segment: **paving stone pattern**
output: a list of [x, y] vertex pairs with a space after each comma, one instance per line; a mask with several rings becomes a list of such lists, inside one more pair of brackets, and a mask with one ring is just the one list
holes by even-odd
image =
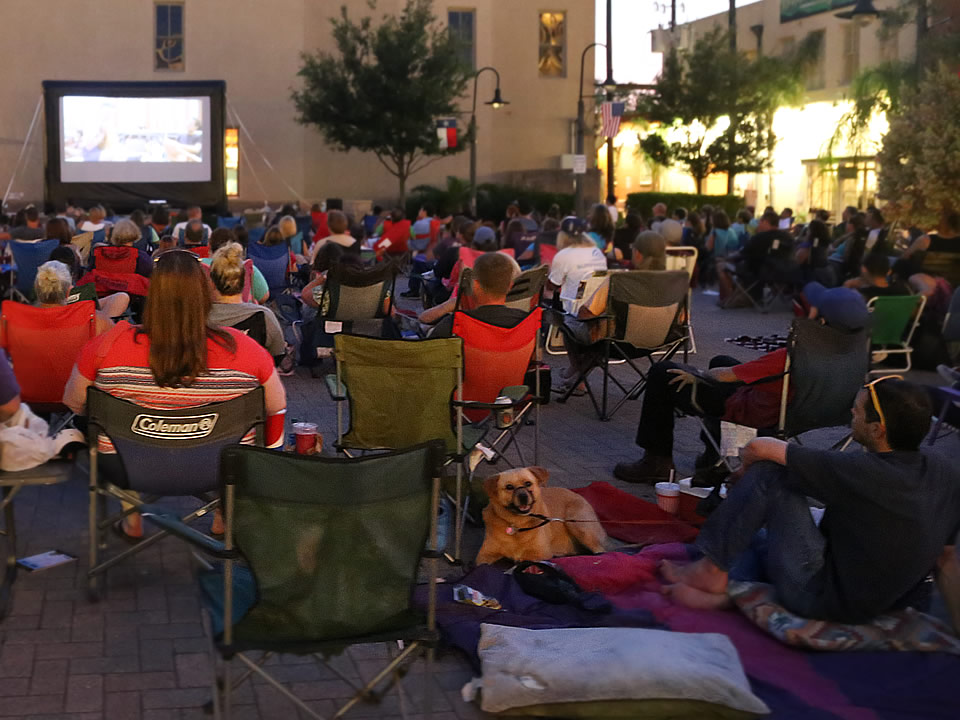
[[[18, 498], [17, 509], [21, 557], [55, 548], [78, 555], [78, 562], [36, 574], [21, 573], [15, 589], [11, 614], [0, 626], [0, 717], [88, 720], [193, 720], [206, 717], [201, 706], [208, 700], [211, 672], [190, 555], [183, 544], [168, 538], [108, 572], [104, 600], [93, 604], [86, 598], [86, 524], [88, 495], [83, 468], [65, 485], [27, 490]], [[650, 497], [650, 489], [618, 483], [609, 472], [615, 463], [639, 455], [633, 441], [640, 402], [629, 402], [611, 422], [599, 422], [585, 396], [561, 405], [553, 402], [543, 409], [540, 463], [550, 470], [554, 485], [576, 487], [604, 479], [637, 495]], [[715, 296], [695, 294], [694, 319], [698, 352], [690, 361], [704, 368], [710, 356], [723, 353], [750, 359], [759, 353], [725, 344], [725, 337], [785, 332], [791, 316], [784, 310], [763, 316], [751, 310], [721, 311], [714, 307]], [[318, 668], [310, 659], [291, 657], [269, 661], [276, 674], [321, 714], [332, 714], [336, 703], [351, 695], [345, 683], [328, 670]], [[433, 717], [439, 720], [462, 720], [486, 716], [460, 699], [459, 690], [471, 674], [462, 658], [445, 652], [435, 666]], [[315, 421], [331, 445], [335, 430], [335, 414], [322, 382], [301, 371], [285, 380], [289, 404], [288, 418]], [[234, 696], [237, 720], [301, 717], [295, 707], [267, 684], [257, 680], [245, 684]], [[382, 646], [361, 646], [336, 659], [338, 668], [350, 678], [370, 677], [387, 650]], [[699, 448], [696, 423], [686, 419], [679, 423], [676, 459], [681, 470], [690, 471]], [[359, 705], [349, 716], [391, 718], [400, 716], [400, 698], [393, 692], [378, 706]], [[423, 689], [422, 662], [405, 679], [406, 699], [415, 718]], [[532, 460], [532, 428], [526, 427], [523, 447]], [[480, 530], [472, 530], [466, 545], [475, 549], [481, 540]], [[565, 366], [565, 357], [548, 358], [557, 369]], [[944, 443], [945, 451], [956, 452], [955, 439]], [[494, 472], [494, 468], [482, 466], [478, 474]], [[628, 369], [621, 366], [615, 371], [627, 377]]]

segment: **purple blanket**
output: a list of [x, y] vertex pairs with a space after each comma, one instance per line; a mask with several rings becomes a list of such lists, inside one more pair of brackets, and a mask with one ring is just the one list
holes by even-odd
[[478, 671], [477, 643], [482, 622], [533, 628], [604, 626], [659, 627], [684, 632], [719, 632], [728, 636], [736, 647], [755, 693], [768, 704], [775, 719], [913, 720], [926, 719], [957, 720], [960, 716], [960, 657], [941, 653], [891, 652], [855, 652], [817, 653], [786, 646], [763, 632], [736, 611], [697, 611], [674, 606], [660, 595], [656, 567], [661, 558], [687, 559], [686, 547], [682, 545], [653, 546], [636, 555], [610, 553], [600, 556], [557, 559], [558, 563], [586, 589], [602, 591], [615, 607], [608, 614], [592, 613], [569, 606], [551, 605], [525, 594], [511, 576], [503, 574], [504, 567], [479, 566], [461, 581], [499, 600], [505, 610], [497, 611], [454, 603], [451, 586], [441, 586], [437, 621], [447, 643], [462, 650]]

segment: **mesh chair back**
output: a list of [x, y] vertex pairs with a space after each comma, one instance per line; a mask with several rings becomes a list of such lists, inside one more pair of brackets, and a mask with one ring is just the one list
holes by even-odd
[[260, 271], [266, 281], [272, 296], [279, 294], [288, 287], [289, 250], [286, 244], [280, 244], [272, 246], [266, 246], [259, 243], [255, 243], [251, 240], [247, 249], [247, 254], [254, 264]]
[[873, 298], [869, 301], [868, 306], [871, 310], [871, 344], [876, 345], [901, 344], [904, 340], [920, 306], [923, 301], [923, 297], [918, 295], [906, 295], [902, 296], [880, 296]]
[[942, 332], [944, 341], [949, 342], [960, 341], [960, 287], [953, 293], [944, 322]]
[[87, 300], [59, 307], [41, 308], [4, 300], [0, 313], [5, 343], [20, 389], [21, 399], [31, 404], [62, 404], [63, 392], [77, 357], [84, 344], [95, 335], [95, 302]]
[[452, 426], [451, 400], [454, 396], [462, 366], [462, 342], [460, 338], [443, 338], [414, 341], [401, 341], [341, 334], [336, 335], [334, 340], [338, 374], [349, 395], [350, 407], [350, 427], [341, 440], [344, 447], [371, 449], [393, 449], [406, 447], [435, 439], [443, 439], [451, 453], [457, 449], [457, 439]]
[[88, 443], [95, 448], [100, 431], [110, 438], [125, 469], [131, 490], [164, 496], [194, 495], [215, 490], [218, 485], [218, 476], [221, 448], [240, 442], [251, 429], [256, 429], [258, 445], [263, 443], [265, 415], [263, 388], [258, 387], [232, 400], [192, 408], [162, 409], [146, 408], [91, 387], [87, 395], [88, 425]]
[[685, 270], [667, 271], [645, 271], [614, 272], [610, 276], [609, 306], [614, 318], [614, 340], [625, 342], [642, 349], [656, 349], [667, 343], [673, 336], [684, 335], [678, 321], [685, 306], [688, 295], [689, 276]]
[[138, 252], [136, 248], [129, 246], [104, 246], [94, 247], [95, 267], [103, 273], [126, 274], [134, 274], [136, 270]]
[[[478, 258], [486, 252], [472, 248], [466, 247], [460, 247], [458, 253], [458, 258], [462, 268], [472, 268]], [[513, 248], [502, 248], [499, 252], [509, 255], [511, 257], [516, 257]]]
[[505, 306], [523, 310], [528, 312], [534, 309], [539, 303], [543, 288], [546, 282], [549, 270], [545, 265], [524, 271], [515, 279], [506, 299]]
[[394, 285], [397, 269], [395, 263], [382, 263], [369, 268], [358, 269], [338, 262], [328, 272], [320, 305], [322, 315], [326, 320], [342, 322], [359, 321], [383, 318], [389, 314], [394, 290]]
[[233, 488], [232, 519], [234, 541], [248, 562], [258, 589], [256, 602], [235, 627], [234, 642], [265, 648], [401, 632], [422, 620], [412, 601], [420, 559], [431, 525], [433, 481], [443, 457], [443, 444], [431, 443], [396, 452], [351, 459], [300, 456], [234, 445], [222, 452], [222, 477], [227, 496]]
[[[488, 324], [460, 312], [454, 314], [453, 333], [463, 340], [464, 367], [463, 394], [466, 401], [492, 403], [504, 387], [522, 385], [536, 346], [537, 336], [540, 329], [542, 310], [538, 307], [514, 328], [503, 328]], [[463, 413], [472, 422], [482, 421], [490, 412], [486, 410], [468, 410]]]
[[245, 318], [233, 324], [231, 327], [249, 336], [263, 347], [266, 347], [267, 332], [266, 327], [265, 312], [269, 312], [269, 310], [264, 309], [254, 311]]
[[839, 330], [805, 318], [798, 318], [793, 321], [788, 346], [790, 362], [789, 371], [789, 386], [793, 391], [793, 397], [787, 408], [784, 431], [788, 437], [817, 428], [849, 425], [850, 410], [859, 391], [869, 368], [868, 330], [851, 333]]
[[23, 295], [29, 298], [33, 298], [33, 287], [37, 271], [40, 265], [48, 261], [53, 250], [59, 246], [59, 241], [55, 239], [28, 242], [13, 240], [8, 245], [13, 255], [16, 266], [16, 270], [14, 283], [17, 290]]

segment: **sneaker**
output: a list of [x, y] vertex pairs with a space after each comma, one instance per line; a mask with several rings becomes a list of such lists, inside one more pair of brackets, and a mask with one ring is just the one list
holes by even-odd
[[943, 378], [953, 386], [957, 388], [960, 383], [960, 371], [959, 371], [944, 364], [939, 364], [936, 369], [939, 374]]
[[711, 448], [700, 453], [695, 460], [695, 470], [699, 471], [711, 469], [717, 465], [719, 461], [719, 457], [716, 452]]
[[625, 482], [639, 484], [653, 484], [664, 481], [668, 481], [674, 468], [672, 458], [647, 454], [643, 459], [632, 463], [618, 463], [614, 469], [613, 473], [616, 478]]
[[277, 367], [277, 371], [278, 375], [286, 377], [292, 376], [294, 374], [296, 365], [296, 348], [287, 342], [285, 354]]
[[730, 473], [725, 464], [720, 464], [705, 468], [698, 468], [691, 479], [691, 487], [710, 488], [716, 487], [725, 482]]
[[421, 293], [417, 292], [408, 290], [400, 294], [400, 297], [405, 298], [419, 298]]

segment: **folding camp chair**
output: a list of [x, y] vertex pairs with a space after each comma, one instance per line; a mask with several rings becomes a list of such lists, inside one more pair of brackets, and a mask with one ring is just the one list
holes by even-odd
[[[486, 445], [497, 454], [489, 462], [502, 458], [510, 465], [504, 454], [512, 444], [515, 448], [522, 466], [527, 464], [516, 438], [530, 411], [534, 407], [534, 465], [539, 461], [540, 393], [540, 373], [535, 373], [535, 387], [531, 389], [523, 383], [531, 363], [540, 361], [539, 342], [542, 310], [537, 306], [526, 318], [513, 328], [502, 328], [485, 323], [461, 312], [455, 313], [452, 333], [463, 340], [464, 365], [463, 395], [470, 407], [462, 411], [470, 422], [475, 424], [487, 421], [494, 414], [499, 435]], [[510, 408], [513, 416], [508, 423], [502, 421], [495, 411]], [[510, 403], [495, 403], [499, 397], [509, 398]]]
[[[666, 270], [685, 270], [689, 275], [691, 282], [691, 286], [688, 292], [687, 311], [692, 314], [692, 282], [696, 271], [698, 258], [698, 248], [690, 246], [665, 247], [666, 259]], [[687, 350], [688, 354], [696, 354], [696, 344], [692, 319], [688, 317], [687, 324], [689, 340]]]
[[58, 307], [42, 308], [4, 300], [0, 312], [0, 324], [2, 328], [3, 346], [9, 355], [20, 390], [20, 398], [39, 414], [62, 415], [55, 423], [51, 417], [51, 433], [55, 434], [71, 421], [73, 414], [62, 402], [63, 393], [75, 362], [84, 344], [96, 335], [95, 302], [89, 300]]
[[85, 266], [88, 264], [94, 234], [91, 232], [85, 232], [73, 236], [71, 242], [77, 249], [82, 265]]
[[[868, 330], [849, 333], [806, 318], [794, 318], [788, 338], [786, 360], [783, 374], [756, 381], [771, 382], [783, 378], [778, 422], [775, 427], [757, 428], [762, 434], [799, 442], [802, 434], [817, 429], [849, 426], [851, 419], [850, 411], [866, 377], [869, 366]], [[728, 470], [733, 471], [715, 439], [701, 418], [697, 417], [703, 431], [703, 436], [709, 441]], [[852, 438], [849, 433], [831, 447], [843, 451], [849, 444]]]
[[950, 387], [939, 387], [933, 390], [934, 398], [940, 402], [935, 406], [936, 413], [934, 417], [934, 423], [928, 437], [928, 445], [932, 445], [939, 439], [957, 431], [960, 426], [960, 390]]
[[[310, 718], [324, 718], [271, 674], [267, 659], [282, 654], [310, 656], [349, 685], [353, 696], [335, 713], [339, 718], [360, 702], [378, 702], [396, 684], [404, 718], [409, 700], [400, 682], [408, 663], [425, 654], [425, 698], [417, 716], [430, 716], [433, 659], [438, 637], [435, 624], [437, 563], [436, 543], [440, 464], [444, 451], [443, 443], [434, 442], [399, 451], [356, 459], [299, 456], [240, 446], [228, 447], [222, 454], [221, 475], [225, 514], [225, 535], [215, 554], [224, 558], [223, 569], [201, 573], [200, 584], [220, 682], [214, 685], [214, 716], [232, 718], [232, 694], [253, 673], [262, 677]], [[340, 654], [347, 645], [386, 642], [390, 657], [382, 669], [360, 687], [327, 659]], [[426, 594], [417, 591], [418, 569], [422, 557], [428, 557]], [[231, 667], [238, 661], [245, 672], [234, 680]]]
[[[871, 313], [871, 325], [872, 329], [870, 341], [872, 353], [882, 353], [886, 356], [895, 355], [905, 355], [906, 366], [898, 369], [905, 372], [911, 370], [912, 339], [926, 304], [926, 297], [919, 295], [904, 295], [902, 296], [880, 296], [869, 299], [867, 306]], [[889, 372], [891, 368], [887, 366], [870, 368], [869, 374], [881, 374]]]
[[271, 311], [265, 308], [261, 310], [252, 310], [249, 315], [230, 326], [231, 327], [245, 334], [262, 346], [266, 348], [267, 333], [264, 313]]
[[[621, 270], [603, 270], [594, 272], [579, 283], [575, 299], [570, 313], [575, 317], [581, 308], [593, 302], [597, 293], [608, 288], [610, 275]], [[563, 340], [563, 321], [565, 314], [558, 310], [551, 309], [546, 312], [549, 325], [545, 345], [546, 352], [551, 355], [567, 355], [566, 346]], [[554, 299], [558, 299], [555, 294]]]
[[31, 302], [34, 297], [34, 283], [39, 266], [48, 261], [51, 254], [55, 248], [59, 246], [59, 241], [55, 239], [32, 242], [14, 240], [10, 241], [8, 245], [13, 255], [14, 262], [16, 267], [13, 284], [10, 289], [10, 299], [19, 299], [23, 302]]
[[224, 216], [219, 216], [217, 219], [217, 228], [224, 227], [222, 228], [232, 229], [243, 225], [244, 217]]
[[251, 240], [247, 248], [247, 254], [254, 264], [260, 271], [267, 283], [272, 298], [276, 298], [290, 287], [288, 274], [290, 258], [288, 246], [284, 243], [272, 246], [266, 246]]
[[318, 315], [329, 328], [333, 323], [336, 331], [374, 336], [380, 336], [384, 319], [390, 316], [395, 290], [395, 281], [398, 270], [397, 264], [386, 262], [367, 268], [357, 269], [341, 264], [335, 264], [328, 272], [323, 288]]
[[943, 340], [946, 344], [949, 357], [952, 359], [957, 357], [957, 343], [960, 343], [960, 288], [957, 288], [952, 295], [951, 300], [944, 318], [941, 334]]
[[510, 290], [507, 295], [505, 305], [512, 308], [520, 309], [526, 312], [530, 312], [539, 305], [550, 269], [545, 264], [524, 271], [514, 280]]
[[[169, 534], [195, 542], [202, 541], [203, 533], [183, 525], [214, 510], [221, 500], [212, 495], [218, 486], [219, 452], [226, 445], [239, 442], [253, 430], [257, 444], [263, 444], [265, 416], [262, 386], [231, 400], [190, 408], [160, 409], [142, 407], [91, 387], [87, 396], [89, 454], [90, 458], [89, 513], [90, 567], [88, 571], [89, 595], [94, 602], [100, 598], [104, 572], [127, 557], [148, 547]], [[100, 551], [106, 548], [105, 531], [115, 522], [136, 511], [161, 529], [133, 546], [101, 563]], [[196, 496], [203, 504], [182, 518], [152, 503], [160, 497], [181, 497]], [[106, 502], [109, 497], [119, 500], [132, 506], [113, 516], [107, 516]], [[99, 453], [100, 434], [106, 435], [116, 451], [116, 456]], [[99, 465], [110, 462], [118, 476], [104, 477]]]
[[[793, 244], [784, 242], [778, 238], [773, 240], [758, 268], [756, 275], [740, 272], [747, 269], [742, 262], [734, 270], [732, 280], [733, 290], [723, 305], [724, 309], [733, 307], [736, 301], [741, 298], [747, 299], [752, 306], [761, 313], [767, 313], [777, 298], [784, 296], [787, 286], [794, 277], [791, 259]], [[770, 297], [768, 298], [764, 291], [770, 285]], [[759, 298], [754, 296], [759, 292]]]
[[[568, 387], [558, 402], [565, 402], [580, 383], [584, 385], [600, 420], [609, 420], [627, 400], [638, 398], [645, 388], [647, 376], [635, 361], [645, 356], [652, 366], [654, 353], [662, 360], [668, 360], [682, 349], [686, 361], [689, 277], [685, 270], [667, 271], [647, 271], [611, 272], [609, 279], [608, 313], [592, 322], [607, 323], [607, 335], [591, 347], [593, 360]], [[611, 353], [615, 353], [637, 373], [639, 379], [629, 388], [610, 372]], [[596, 368], [602, 369], [603, 377], [602, 398], [599, 404], [587, 376]], [[609, 384], [611, 380], [624, 394], [608, 412]], [[567, 332], [565, 324], [561, 331]]]

